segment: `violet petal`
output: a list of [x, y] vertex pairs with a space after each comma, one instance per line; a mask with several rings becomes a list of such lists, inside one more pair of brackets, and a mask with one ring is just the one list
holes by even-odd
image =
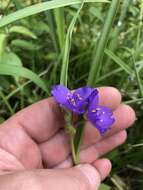
[[68, 104], [69, 107], [69, 105], [67, 99], [71, 97], [72, 95], [72, 94], [69, 89], [65, 87], [62, 85], [56, 85], [52, 87], [52, 89], [51, 93], [55, 99], [60, 105], [65, 106]]
[[101, 134], [104, 134], [107, 130], [111, 129], [112, 124], [116, 121], [115, 120], [113, 116], [112, 110], [109, 108], [102, 106], [97, 107], [91, 106], [90, 106], [88, 110], [88, 112], [87, 116], [90, 122], [98, 129]]

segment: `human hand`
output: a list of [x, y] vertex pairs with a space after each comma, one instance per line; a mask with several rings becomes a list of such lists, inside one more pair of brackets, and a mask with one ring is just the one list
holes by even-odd
[[54, 190], [60, 189], [64, 190], [69, 189], [75, 190], [78, 189], [87, 190], [98, 189], [101, 180], [102, 180], [109, 174], [111, 167], [110, 161], [106, 159], [98, 159], [103, 155], [123, 143], [126, 139], [127, 135], [125, 129], [133, 124], [135, 118], [135, 114], [131, 107], [121, 104], [121, 95], [116, 89], [108, 87], [99, 88], [100, 96], [100, 104], [109, 107], [114, 110], [114, 116], [116, 121], [111, 131], [110, 131], [101, 137], [97, 130], [91, 126], [91, 124], [87, 122], [85, 128], [82, 149], [80, 155], [81, 165], [73, 168], [70, 156], [71, 150], [68, 136], [63, 129], [64, 123], [62, 115], [58, 106], [54, 101], [53, 98], [46, 99], [32, 105], [19, 112], [1, 125], [0, 128], [0, 168], [1, 172], [0, 179], [0, 189], [9, 190], [43, 190], [47, 189]]

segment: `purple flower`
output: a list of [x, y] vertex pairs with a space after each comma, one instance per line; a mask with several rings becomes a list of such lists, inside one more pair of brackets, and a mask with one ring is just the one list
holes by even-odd
[[95, 89], [88, 87], [83, 87], [79, 88], [74, 91], [71, 91], [67, 88], [62, 85], [54, 85], [52, 89], [52, 94], [55, 99], [60, 105], [62, 107], [64, 107], [76, 113], [81, 114], [85, 113], [87, 110], [87, 117], [90, 122], [98, 129], [101, 134], [103, 134], [108, 130], [110, 129], [115, 120], [111, 109], [104, 106], [100, 106], [99, 103], [99, 94], [97, 89]]
[[107, 130], [111, 129], [111, 125], [115, 122], [115, 120], [113, 116], [113, 114], [111, 110], [111, 109], [108, 108], [104, 106], [95, 106], [92, 104], [91, 104], [88, 109], [87, 117], [92, 124], [97, 128], [100, 133], [100, 134], [104, 134]]
[[52, 92], [51, 92], [55, 99], [60, 105], [61, 106], [71, 110], [76, 113], [80, 114], [84, 113], [89, 103], [91, 97], [94, 96], [98, 96], [98, 91], [89, 87], [83, 87], [79, 88], [72, 92], [67, 88], [62, 85], [56, 85], [52, 87]]

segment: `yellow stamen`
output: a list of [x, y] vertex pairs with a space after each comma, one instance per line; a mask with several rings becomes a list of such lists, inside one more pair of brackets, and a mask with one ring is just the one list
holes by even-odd
[[71, 99], [72, 104], [73, 104], [75, 107], [76, 103], [74, 99]]
[[79, 100], [83, 100], [83, 99], [78, 93], [77, 96]]

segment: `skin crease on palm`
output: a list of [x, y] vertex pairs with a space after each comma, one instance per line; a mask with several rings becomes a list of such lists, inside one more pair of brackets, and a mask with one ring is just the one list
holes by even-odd
[[[19, 112], [15, 115], [0, 125], [0, 171], [1, 169], [0, 178], [0, 189], [9, 190], [22, 190], [26, 189], [29, 190], [64, 189], [57, 183], [62, 183], [62, 174], [59, 172], [64, 171], [66, 174], [66, 178], [63, 174], [64, 183], [64, 187], [70, 189], [66, 183], [69, 180], [75, 176], [80, 179], [84, 178], [79, 171], [82, 170], [77, 167], [73, 167], [70, 155], [71, 153], [68, 135], [63, 130], [64, 123], [62, 114], [58, 106], [52, 98], [48, 98], [32, 105]], [[115, 122], [111, 130], [101, 137], [97, 130], [88, 122], [85, 125], [84, 136], [80, 154], [81, 165], [91, 167], [91, 169], [95, 168], [100, 176], [102, 180], [108, 175], [111, 169], [111, 163], [106, 159], [99, 159], [99, 158], [113, 149], [124, 143], [127, 137], [126, 129], [134, 123], [135, 119], [135, 114], [132, 108], [121, 103], [121, 96], [118, 90], [112, 87], [99, 87], [100, 101], [100, 105], [108, 106], [112, 109], [116, 121]], [[84, 190], [90, 189], [86, 182], [87, 179], [83, 179], [84, 183], [83, 187], [77, 188], [74, 189], [82, 189]], [[71, 184], [71, 190], [75, 188]], [[22, 184], [20, 189], [19, 184]], [[98, 188], [99, 184], [95, 186]]]

